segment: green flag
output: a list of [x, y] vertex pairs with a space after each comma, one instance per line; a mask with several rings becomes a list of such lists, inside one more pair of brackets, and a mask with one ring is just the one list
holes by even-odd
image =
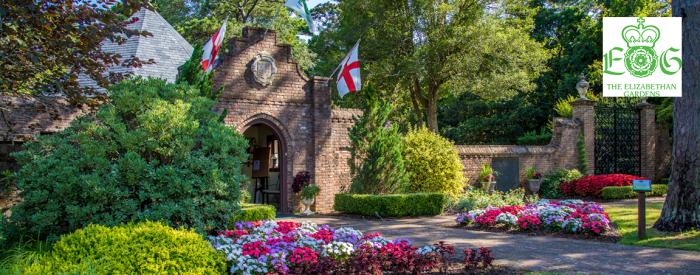
[[306, 20], [307, 24], [308, 24], [309, 30], [312, 34], [316, 32], [315, 28], [314, 23], [305, 0], [287, 0], [285, 4], [285, 6], [289, 8], [294, 11], [297, 15]]

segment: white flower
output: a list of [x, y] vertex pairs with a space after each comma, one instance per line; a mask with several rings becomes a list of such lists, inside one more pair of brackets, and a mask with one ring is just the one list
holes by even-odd
[[350, 256], [354, 251], [354, 247], [351, 243], [345, 242], [332, 242], [325, 245], [322, 251], [322, 255], [331, 257], [336, 258], [345, 258]]
[[496, 223], [511, 226], [515, 225], [517, 221], [517, 216], [514, 215], [506, 212], [500, 214], [495, 218]]
[[425, 255], [431, 253], [437, 252], [437, 248], [431, 245], [427, 245], [417, 249], [416, 252], [421, 255]]

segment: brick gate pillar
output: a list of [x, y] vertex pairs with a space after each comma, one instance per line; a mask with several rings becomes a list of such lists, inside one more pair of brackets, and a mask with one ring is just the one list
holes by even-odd
[[650, 179], [654, 179], [656, 166], [655, 159], [656, 145], [657, 135], [655, 115], [655, 105], [644, 102], [638, 105], [640, 113], [639, 119], [640, 127], [640, 164], [641, 176]]
[[585, 147], [585, 154], [588, 165], [588, 174], [594, 174], [595, 168], [594, 156], [595, 156], [595, 115], [595, 102], [581, 98], [571, 103], [573, 110], [573, 118], [578, 120], [581, 122]]
[[316, 212], [326, 213], [332, 210], [334, 200], [334, 196], [337, 191], [334, 185], [334, 173], [335, 169], [333, 159], [331, 147], [331, 137], [332, 133], [331, 124], [332, 113], [331, 108], [331, 101], [330, 88], [328, 84], [329, 79], [324, 77], [313, 77], [312, 82], [313, 107], [314, 135], [314, 161], [312, 179], [321, 189], [319, 194], [316, 199], [315, 208]]

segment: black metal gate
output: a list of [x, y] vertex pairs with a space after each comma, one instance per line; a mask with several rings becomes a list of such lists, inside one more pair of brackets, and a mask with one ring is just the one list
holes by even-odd
[[641, 175], [640, 128], [639, 110], [634, 107], [617, 106], [595, 106], [595, 174], [601, 174], [620, 173], [636, 175]]

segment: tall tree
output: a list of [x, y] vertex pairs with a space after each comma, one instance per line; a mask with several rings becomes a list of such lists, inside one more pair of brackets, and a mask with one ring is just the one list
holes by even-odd
[[340, 2], [340, 31], [346, 45], [352, 45], [356, 39], [362, 38], [361, 55], [368, 85], [373, 85], [385, 95], [407, 94], [405, 102], [415, 116], [414, 120], [420, 123], [424, 122], [433, 132], [438, 130], [437, 112], [439, 99], [447, 93], [473, 92], [480, 95], [498, 97], [513, 96], [517, 91], [535, 89], [531, 82], [544, 68], [543, 64], [547, 54], [542, 45], [529, 38], [529, 29], [533, 26], [530, 19], [523, 20], [509, 10], [508, 1], [435, 0], [393, 1], [348, 0]]
[[114, 72], [107, 74], [107, 70], [111, 65], [140, 66], [143, 62], [133, 57], [123, 57], [117, 54], [103, 52], [100, 48], [100, 43], [105, 40], [109, 40], [124, 44], [128, 37], [136, 35], [147, 36], [147, 32], [128, 29], [128, 25], [134, 21], [127, 18], [149, 2], [144, 0], [124, 1], [120, 4], [113, 0], [43, 0], [37, 1], [15, 0], [2, 0], [0, 4], [0, 94], [35, 94], [50, 91], [64, 93], [75, 100], [95, 91], [91, 88], [79, 86], [77, 79], [80, 72], [88, 75], [103, 87], [122, 79], [124, 74]]
[[[269, 28], [276, 31], [278, 40], [292, 46], [292, 54], [294, 59], [306, 71], [314, 65], [315, 55], [310, 51], [306, 42], [299, 38], [298, 34], [306, 31], [306, 24], [303, 19], [291, 16], [283, 6], [283, 1], [247, 0], [186, 0], [166, 1], [157, 1], [156, 9], [165, 13], [164, 18], [175, 27], [178, 32], [193, 45], [204, 44], [221, 25], [225, 18], [229, 18], [227, 28], [226, 40], [230, 40], [240, 36], [243, 27], [250, 26]], [[227, 48], [222, 48], [225, 53]], [[183, 19], [180, 15], [186, 15]]]
[[363, 115], [355, 119], [355, 123], [349, 132], [351, 143], [351, 157], [349, 164], [351, 169], [352, 181], [350, 191], [354, 193], [389, 194], [398, 192], [405, 188], [408, 181], [408, 174], [405, 169], [402, 151], [402, 140], [396, 125], [392, 125], [389, 119], [389, 115], [392, 111], [392, 104], [370, 93], [363, 93], [366, 103]]
[[660, 217], [654, 225], [656, 229], [667, 231], [676, 231], [692, 229], [700, 229], [700, 91], [700, 83], [696, 80], [700, 70], [700, 45], [697, 40], [700, 35], [700, 2], [688, 0], [673, 0], [672, 5], [673, 17], [683, 17], [683, 70], [682, 97], [675, 99], [673, 114], [673, 156], [671, 178], [668, 188], [668, 194]]

